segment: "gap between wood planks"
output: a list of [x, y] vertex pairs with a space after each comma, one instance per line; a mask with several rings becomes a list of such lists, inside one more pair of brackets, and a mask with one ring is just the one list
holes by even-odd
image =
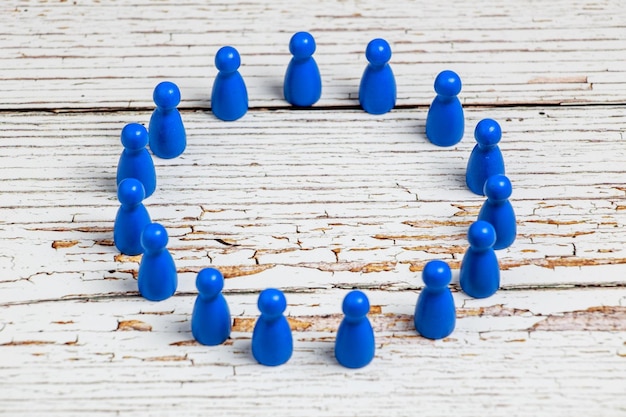
[[[121, 292], [87, 295], [81, 294], [68, 296], [60, 298], [52, 298], [32, 300], [26, 300], [0, 303], [0, 308], [14, 306], [66, 302], [85, 302], [141, 298], [139, 291], [128, 291], [126, 292]], [[542, 286], [538, 285], [527, 285], [504, 288], [500, 288], [498, 292], [512, 292], [532, 290], [535, 291], [554, 291], [609, 288], [626, 288], [626, 282], [614, 282], [610, 283], [589, 284], [587, 283], [578, 284], [574, 283]], [[280, 289], [286, 294], [294, 294], [313, 293], [317, 290], [322, 290], [327, 288], [321, 287], [287, 287]], [[256, 289], [226, 289], [222, 291], [224, 295], [256, 295], [261, 291]], [[359, 289], [373, 291], [385, 291], [386, 287], [379, 285], [371, 285], [369, 286], [358, 286]], [[182, 291], [177, 291], [172, 297], [193, 297], [197, 296], [197, 292]], [[392, 291], [417, 291], [420, 287], [408, 287], [406, 288], [396, 288]], [[337, 284], [332, 288], [345, 289], [352, 289], [356, 287], [352, 285]], [[462, 292], [459, 284], [450, 284], [450, 288], [455, 292]]]
[[[585, 103], [581, 102], [561, 102], [557, 101], [549, 102], [508, 102], [502, 103], [492, 102], [463, 104], [463, 109], [506, 108], [549, 108], [572, 107], [603, 107], [622, 106], [626, 105], [626, 100], [615, 102], [589, 102]], [[150, 112], [154, 110], [154, 106], [136, 106], [132, 107], [72, 107], [42, 108], [10, 108], [0, 109], [0, 114], [15, 113], [50, 113], [54, 114], [107, 113], [117, 113]], [[247, 112], [257, 112], [289, 110], [294, 111], [350, 111], [363, 110], [359, 105], [296, 107], [285, 105], [283, 106], [269, 106], [249, 107]], [[181, 112], [194, 112], [201, 111], [210, 112], [212, 107], [200, 106], [190, 106], [192, 107], [179, 106], [178, 110]], [[423, 111], [428, 109], [430, 105], [396, 105], [393, 110], [418, 110]]]

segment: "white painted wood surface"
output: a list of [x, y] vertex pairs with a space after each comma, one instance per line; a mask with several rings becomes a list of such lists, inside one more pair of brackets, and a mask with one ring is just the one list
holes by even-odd
[[[508, 2], [493, 0], [454, 5], [403, 1], [384, 7], [375, 1], [266, 2], [74, 1], [4, 1], [0, 41], [0, 272], [0, 415], [90, 416], [200, 415], [379, 416], [395, 415], [626, 416], [626, 217], [626, 146], [626, 13], [621, 2]], [[139, 258], [119, 255], [112, 244], [112, 226], [117, 206], [114, 181], [123, 124], [150, 120], [152, 87], [166, 77], [181, 84], [188, 148], [179, 159], [157, 160], [158, 190], [145, 202], [153, 219], [166, 225], [181, 281], [176, 296], [159, 303], [148, 302], [137, 294], [136, 275]], [[514, 190], [519, 236], [513, 247], [498, 253], [502, 269], [502, 290], [486, 300], [472, 300], [458, 289], [458, 267], [466, 247], [465, 234], [483, 202], [464, 188], [464, 169], [473, 144], [472, 127], [485, 116], [499, 120], [504, 131], [501, 146]], [[457, 329], [448, 339], [434, 342], [418, 337], [411, 322], [421, 285], [420, 270], [429, 259], [445, 259], [454, 269], [453, 290], [457, 308]], [[285, 365], [273, 369], [256, 364], [249, 351], [258, 292], [271, 285], [284, 289], [295, 340], [295, 356]], [[225, 291], [234, 319], [232, 339], [211, 349], [194, 343], [189, 327], [196, 271], [213, 264], [227, 276]], [[342, 297], [354, 286], [368, 292], [377, 340], [377, 356], [368, 367], [354, 371], [339, 367], [332, 356]], [[444, 67], [457, 70], [463, 76], [467, 126], [464, 141], [452, 148], [435, 148], [424, 138], [424, 123], [435, 74]], [[280, 96], [291, 33], [308, 29], [316, 36], [324, 83], [323, 99], [311, 110], [290, 110]], [[399, 84], [399, 108], [383, 116], [370, 116], [355, 108], [365, 44], [376, 35], [389, 39], [395, 53], [391, 61]], [[214, 52], [225, 43], [240, 49], [252, 107], [243, 119], [228, 124], [215, 119], [209, 111]]]

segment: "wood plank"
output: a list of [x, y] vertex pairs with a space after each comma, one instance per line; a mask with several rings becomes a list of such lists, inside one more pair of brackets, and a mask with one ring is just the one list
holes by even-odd
[[[295, 349], [292, 359], [285, 366], [270, 368], [256, 364], [250, 354], [250, 329], [256, 317], [256, 294], [242, 294], [226, 290], [235, 321], [231, 340], [217, 348], [195, 344], [188, 329], [194, 294], [180, 295], [156, 304], [137, 298], [93, 298], [89, 300], [55, 300], [38, 304], [1, 306], [0, 357], [2, 411], [12, 413], [27, 410], [29, 414], [76, 415], [83, 413], [142, 415], [159, 407], [155, 414], [167, 414], [184, 406], [186, 415], [206, 414], [206, 406], [240, 415], [274, 415], [278, 404], [291, 415], [337, 415], [349, 412], [372, 416], [384, 408], [393, 415], [412, 415], [417, 408], [431, 415], [448, 415], [461, 405], [449, 397], [461, 398], [463, 410], [473, 417], [491, 409], [495, 415], [529, 415], [540, 410], [559, 416], [569, 412], [620, 415], [626, 408], [621, 391], [626, 353], [624, 334], [625, 290], [605, 289], [534, 291], [502, 291], [487, 300], [471, 300], [456, 292], [458, 327], [448, 339], [432, 342], [417, 336], [411, 322], [417, 291], [368, 291], [375, 311], [370, 316], [376, 330], [377, 352], [373, 363], [360, 370], [347, 370], [337, 365], [333, 357], [334, 332], [339, 322], [338, 306], [345, 291], [333, 290], [288, 294], [288, 314], [294, 329]], [[37, 401], [28, 401], [37, 392]]]
[[427, 106], [433, 98], [432, 80], [441, 69], [456, 69], [465, 83], [461, 98], [468, 105], [624, 103], [626, 68], [623, 53], [626, 13], [619, 1], [554, 1], [544, 5], [528, 0], [515, 3], [493, 0], [450, 7], [445, 3], [403, 0], [383, 8], [374, 0], [354, 2], [310, 1], [296, 6], [287, 1], [232, 3], [189, 1], [175, 7], [166, 2], [136, 1], [111, 6], [98, 1], [44, 2], [31, 0], [4, 2], [1, 9], [7, 18], [0, 34], [0, 55], [4, 92], [0, 109], [29, 109], [152, 108], [151, 91], [159, 80], [170, 79], [180, 84], [184, 108], [209, 108], [211, 87], [216, 71], [212, 63], [217, 48], [228, 43], [238, 48], [243, 57], [241, 71], [247, 82], [252, 107], [286, 107], [282, 94], [282, 78], [289, 59], [288, 40], [295, 31], [307, 30], [313, 33], [318, 44], [316, 58], [323, 74], [323, 94], [318, 106], [358, 106], [358, 83], [366, 62], [363, 51], [370, 39], [383, 36], [391, 43], [394, 54], [391, 62], [398, 81], [398, 106]]
[[[220, 266], [239, 291], [256, 290], [272, 285], [297, 289], [358, 287], [396, 290], [420, 288], [419, 272], [429, 259], [444, 258], [457, 271], [467, 244], [464, 236], [484, 200], [466, 190], [463, 183], [466, 160], [474, 144], [471, 126], [487, 115], [501, 121], [504, 133], [502, 148], [514, 186], [513, 203], [518, 217], [519, 235], [514, 247], [499, 252], [504, 289], [574, 286], [622, 286], [626, 266], [624, 217], [626, 176], [621, 168], [626, 152], [614, 144], [620, 142], [626, 117], [622, 106], [539, 109], [468, 108], [466, 138], [457, 146], [447, 149], [431, 146], [423, 135], [425, 113], [402, 109], [377, 118], [358, 111], [254, 111], [236, 123], [223, 123], [200, 111], [183, 112], [190, 142], [186, 153], [174, 160], [157, 160], [158, 191], [145, 203], [155, 221], [163, 222], [170, 234], [170, 247], [181, 275], [180, 291], [193, 293], [195, 272], [208, 265]], [[149, 112], [112, 113], [3, 113], [0, 122], [7, 128], [0, 135], [0, 191], [3, 195], [0, 210], [0, 265], [7, 271], [0, 278], [0, 302], [9, 303], [110, 294], [136, 294], [135, 276], [139, 258], [119, 256], [112, 244], [112, 225], [118, 206], [115, 194], [115, 169], [121, 148], [118, 135], [124, 123], [149, 118]]]

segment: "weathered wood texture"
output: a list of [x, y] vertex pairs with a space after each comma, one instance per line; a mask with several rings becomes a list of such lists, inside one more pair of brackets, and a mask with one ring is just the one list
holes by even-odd
[[[626, 107], [602, 106], [586, 108], [467, 109], [468, 127], [487, 116], [500, 120], [505, 134], [501, 145], [515, 189], [513, 200], [519, 223], [519, 238], [511, 249], [501, 252], [503, 290], [487, 300], [472, 300], [454, 288], [459, 317], [457, 331], [447, 340], [433, 343], [415, 335], [411, 316], [421, 283], [419, 271], [428, 259], [448, 260], [456, 273], [466, 245], [464, 234], [483, 200], [464, 189], [464, 168], [473, 143], [470, 128], [460, 145], [447, 149], [432, 147], [423, 136], [425, 111], [406, 109], [375, 118], [358, 111], [254, 111], [238, 122], [223, 124], [206, 111], [183, 112], [189, 136], [187, 152], [175, 160], [157, 160], [158, 191], [145, 203], [154, 219], [165, 224], [171, 235], [170, 247], [180, 272], [179, 294], [163, 303], [150, 303], [137, 296], [135, 277], [139, 258], [120, 256], [112, 245], [112, 223], [117, 207], [114, 178], [120, 150], [119, 131], [125, 122], [146, 122], [150, 112], [112, 113], [3, 113], [0, 169], [2, 266], [6, 272], [0, 279], [0, 355], [2, 411], [66, 415], [169, 413], [182, 409], [191, 416], [214, 409], [239, 415], [273, 415], [277, 408], [289, 415], [414, 415], [416, 411], [444, 416], [457, 408], [466, 414], [565, 415], [585, 410], [596, 415], [618, 415], [626, 412], [623, 395], [626, 349], [624, 186], [622, 131]], [[267, 285], [286, 289], [297, 350], [287, 366], [271, 369], [256, 365], [249, 351], [251, 330], [256, 316], [256, 293]], [[368, 289], [379, 346], [374, 364], [354, 373], [337, 366], [332, 356], [334, 332], [340, 320], [341, 297], [352, 287]], [[194, 344], [189, 328], [196, 270], [213, 264], [227, 274], [226, 292], [235, 320], [232, 341], [210, 349]], [[36, 393], [39, 401], [28, 401]]]
[[289, 59], [288, 42], [294, 31], [311, 30], [318, 43], [316, 57], [323, 75], [323, 96], [317, 106], [357, 105], [358, 81], [366, 64], [364, 53], [367, 42], [376, 37], [386, 37], [393, 49], [392, 65], [398, 80], [398, 106], [426, 105], [432, 100], [434, 76], [446, 68], [457, 70], [465, 83], [461, 98], [467, 104], [503, 105], [508, 104], [602, 103], [626, 101], [626, 10], [620, 1], [581, 1], [559, 0], [550, 2], [493, 0], [474, 2], [395, 1], [391, 4], [370, 0], [295, 2], [288, 1], [212, 2], [193, 0], [174, 5], [167, 1], [4, 1], [0, 7], [4, 21], [0, 33], [0, 63], [3, 92], [0, 108], [121, 108], [152, 107], [151, 91], [158, 81], [169, 78], [181, 85], [184, 107], [207, 108], [215, 72], [213, 61], [217, 48], [230, 43], [242, 53], [242, 72], [248, 85], [252, 107], [285, 107], [282, 97], [282, 78]]
[[[0, 279], [0, 415], [91, 416], [199, 415], [440, 416], [626, 416], [626, 186], [624, 130], [626, 123], [626, 10], [619, 1], [489, 1], [450, 3], [397, 1], [386, 5], [373, 1], [257, 2], [44, 0], [3, 2], [0, 36]], [[137, 294], [136, 276], [139, 258], [119, 255], [111, 240], [116, 210], [115, 172], [121, 148], [118, 135], [125, 122], [148, 123], [153, 86], [164, 78], [181, 85], [183, 117], [188, 133], [188, 150], [176, 160], [157, 160], [158, 190], [145, 202], [153, 219], [166, 225], [181, 281], [176, 296], [160, 303], [147, 302]], [[458, 268], [467, 245], [465, 234], [484, 200], [465, 190], [464, 175], [475, 123], [486, 116], [499, 120], [504, 133], [501, 145], [513, 185], [519, 235], [513, 247], [498, 253], [502, 269], [502, 290], [486, 300], [472, 300], [458, 289]], [[453, 293], [457, 308], [457, 329], [447, 340], [434, 342], [418, 337], [411, 322], [423, 266], [429, 259], [444, 259], [454, 268]], [[285, 289], [296, 344], [293, 358], [285, 366], [269, 368], [258, 365], [249, 353], [258, 291], [270, 285]], [[368, 292], [377, 340], [377, 356], [370, 366], [354, 372], [338, 366], [332, 355], [342, 296], [355, 286]], [[225, 293], [235, 320], [231, 340], [212, 349], [195, 343], [189, 330], [196, 271], [212, 264], [226, 274]], [[424, 138], [424, 122], [436, 73], [449, 67], [463, 76], [467, 127], [464, 140], [453, 148], [436, 148]], [[324, 96], [314, 109], [296, 110], [286, 107], [281, 90], [291, 33], [309, 29], [319, 43], [316, 56], [324, 77]], [[381, 117], [356, 111], [358, 82], [365, 65], [364, 47], [374, 37], [385, 37], [393, 47], [400, 108]], [[242, 120], [226, 124], [209, 113], [214, 53], [225, 43], [240, 49], [252, 109]]]
[[[483, 200], [467, 190], [463, 180], [468, 156], [475, 143], [470, 131], [458, 146], [445, 149], [432, 146], [423, 135], [424, 111], [400, 110], [375, 118], [360, 111], [286, 111], [252, 112], [236, 123], [222, 123], [206, 112], [184, 112], [188, 133], [188, 149], [179, 159], [157, 160], [158, 191], [145, 202], [154, 220], [161, 222], [170, 230], [170, 247], [183, 274], [181, 291], [194, 291], [192, 276], [200, 268], [212, 263], [219, 266], [243, 288], [261, 288], [275, 282], [295, 288], [365, 287], [419, 288], [417, 273], [428, 259], [444, 258], [457, 268], [466, 246], [466, 228], [475, 218]], [[5, 301], [31, 301], [77, 295], [134, 291], [133, 277], [138, 258], [118, 256], [112, 244], [112, 221], [118, 208], [115, 190], [115, 171], [120, 152], [119, 131], [126, 121], [146, 121], [150, 113], [55, 114], [10, 113], [0, 116], [6, 132], [0, 141], [3, 151], [0, 190], [3, 194], [3, 240], [12, 242], [3, 252], [3, 264], [13, 272], [2, 277]], [[621, 127], [626, 123], [625, 106], [584, 108], [555, 108], [545, 112], [532, 108], [467, 110], [468, 127], [487, 115], [501, 121], [504, 132], [501, 148], [506, 158], [508, 174], [515, 186], [513, 197], [519, 224], [519, 236], [514, 246], [500, 254], [504, 288], [552, 287], [567, 285], [621, 285], [626, 263], [624, 220], [626, 174], [620, 162], [626, 159], [626, 149], [614, 146], [622, 140]]]

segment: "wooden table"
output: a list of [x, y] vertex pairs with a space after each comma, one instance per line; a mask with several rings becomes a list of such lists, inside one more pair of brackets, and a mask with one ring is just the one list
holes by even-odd
[[[626, 9], [620, 1], [504, 1], [449, 2], [360, 0], [293, 2], [33, 0], [3, 1], [0, 40], [0, 272], [0, 414], [60, 416], [231, 415], [402, 416], [626, 416], [626, 135]], [[147, 123], [153, 109], [152, 88], [166, 78], [179, 84], [183, 98], [180, 108], [188, 135], [188, 149], [176, 160], [157, 160], [158, 190], [145, 203], [153, 219], [166, 226], [179, 273], [178, 293], [164, 302], [149, 302], [138, 295], [136, 281], [139, 258], [120, 255], [112, 244], [113, 219], [118, 208], [115, 183], [121, 128], [128, 122]], [[499, 121], [504, 132], [501, 147], [514, 189], [512, 200], [518, 219], [518, 238], [511, 248], [499, 252], [503, 288], [489, 299], [473, 300], [458, 289], [458, 269], [467, 244], [465, 235], [484, 200], [465, 189], [464, 176], [476, 122], [487, 116]], [[434, 342], [418, 336], [411, 322], [425, 262], [441, 258], [451, 265], [458, 326], [450, 337]], [[285, 291], [295, 343], [293, 358], [283, 366], [268, 369], [251, 357], [250, 342], [259, 290], [275, 286]], [[372, 364], [351, 371], [337, 365], [332, 352], [342, 297], [353, 287], [367, 292], [378, 347]], [[190, 314], [196, 296], [195, 273], [208, 265], [220, 268], [227, 278], [224, 291], [234, 318], [232, 338], [218, 348], [196, 344], [190, 332]], [[437, 148], [426, 140], [423, 127], [437, 72], [451, 68], [462, 76], [466, 127], [464, 141], [451, 148]], [[317, 40], [316, 58], [323, 76], [323, 96], [313, 109], [292, 110], [282, 98], [282, 79], [289, 59], [288, 42], [294, 31], [309, 30]], [[391, 62], [398, 84], [397, 109], [379, 117], [358, 109], [358, 84], [365, 65], [364, 46], [375, 37], [387, 38], [394, 52]], [[209, 111], [215, 51], [228, 43], [239, 50], [250, 99], [250, 111], [238, 122], [220, 122]]]

